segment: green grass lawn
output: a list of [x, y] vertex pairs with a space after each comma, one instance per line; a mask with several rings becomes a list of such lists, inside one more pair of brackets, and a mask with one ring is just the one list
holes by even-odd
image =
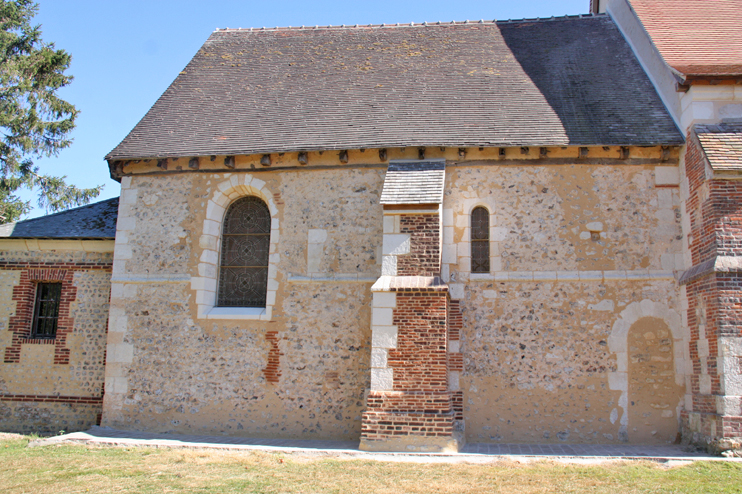
[[492, 492], [543, 493], [601, 492], [626, 494], [635, 492], [680, 493], [742, 493], [742, 464], [726, 462], [694, 462], [672, 467], [650, 462], [612, 462], [595, 465], [575, 465], [546, 462], [521, 463], [501, 461], [485, 464], [429, 464], [327, 458], [252, 452], [230, 452], [209, 450], [97, 447], [70, 445], [27, 448], [29, 438], [0, 438], [0, 493], [26, 493], [179, 492], [259, 492], [278, 493], [289, 492], [318, 493], [479, 493]]

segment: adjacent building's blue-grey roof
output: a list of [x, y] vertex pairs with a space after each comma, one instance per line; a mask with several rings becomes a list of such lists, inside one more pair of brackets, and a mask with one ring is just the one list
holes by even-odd
[[216, 31], [128, 136], [106, 156], [108, 160], [416, 146], [680, 145], [684, 140], [622, 34], [607, 15], [535, 20], [393, 26], [314, 27]]
[[42, 238], [65, 239], [113, 239], [115, 236], [119, 197], [33, 219], [0, 225], [0, 238]]

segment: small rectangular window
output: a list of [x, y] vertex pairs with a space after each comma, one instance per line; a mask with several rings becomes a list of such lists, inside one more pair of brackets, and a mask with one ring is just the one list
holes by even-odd
[[38, 283], [37, 286], [32, 329], [31, 334], [31, 338], [54, 338], [56, 335], [61, 297], [61, 283]]

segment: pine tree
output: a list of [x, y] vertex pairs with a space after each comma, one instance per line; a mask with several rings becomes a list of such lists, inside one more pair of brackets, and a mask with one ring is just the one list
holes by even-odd
[[57, 211], [85, 204], [98, 195], [102, 186], [84, 190], [67, 184], [64, 177], [43, 174], [33, 162], [34, 158], [54, 156], [72, 143], [68, 136], [72, 129], [78, 112], [73, 105], [57, 97], [56, 91], [70, 83], [73, 77], [64, 74], [70, 64], [71, 56], [63, 50], [56, 50], [53, 43], [43, 43], [39, 26], [31, 26], [31, 20], [38, 10], [38, 5], [31, 0], [0, 0], [0, 223], [15, 221], [31, 210], [30, 201], [24, 201], [17, 194], [22, 188], [34, 189], [38, 194], [38, 205], [48, 211]]

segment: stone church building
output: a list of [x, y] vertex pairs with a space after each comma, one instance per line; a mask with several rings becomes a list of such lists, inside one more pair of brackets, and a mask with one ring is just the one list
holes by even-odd
[[128, 430], [214, 435], [358, 440], [363, 450], [456, 451], [465, 443], [663, 443], [683, 441], [726, 448], [742, 435], [742, 210], [742, 52], [698, 42], [699, 32], [684, 29], [688, 2], [739, 44], [740, 1], [612, 0], [591, 3], [592, 14], [559, 18], [389, 25], [216, 30], [141, 121], [107, 157], [112, 177], [121, 182], [120, 198], [0, 228], [0, 430], [80, 430], [95, 424]]

